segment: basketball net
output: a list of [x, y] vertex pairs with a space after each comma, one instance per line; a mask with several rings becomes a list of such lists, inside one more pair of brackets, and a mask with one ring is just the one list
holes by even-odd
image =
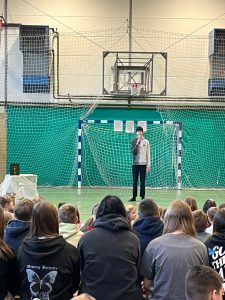
[[133, 84], [129, 84], [128, 86], [131, 92], [131, 95], [134, 96], [140, 96], [141, 90], [141, 89], [143, 86], [142, 84], [138, 83], [131, 83]]

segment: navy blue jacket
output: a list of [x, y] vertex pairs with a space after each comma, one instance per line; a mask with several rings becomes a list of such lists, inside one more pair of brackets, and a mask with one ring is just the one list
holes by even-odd
[[11, 247], [16, 255], [17, 255], [19, 247], [20, 247], [23, 241], [27, 235], [29, 231], [30, 227], [30, 221], [23, 221], [15, 219], [13, 219], [9, 221], [5, 229], [4, 234], [4, 239], [7, 244]]
[[134, 231], [137, 235], [140, 241], [141, 247], [141, 256], [143, 256], [145, 250], [150, 241], [162, 235], [164, 224], [163, 226], [163, 221], [156, 217], [149, 216], [147, 217], [143, 217], [136, 221], [133, 225], [133, 229]]

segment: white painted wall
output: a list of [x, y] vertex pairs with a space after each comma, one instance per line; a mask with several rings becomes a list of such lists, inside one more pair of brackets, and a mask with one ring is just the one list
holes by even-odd
[[[129, 17], [129, 0], [66, 0], [62, 1], [44, 0], [8, 0], [8, 23], [20, 23], [24, 25], [47, 25], [58, 30], [61, 36], [60, 41], [60, 91], [64, 94], [101, 94], [102, 51], [106, 49], [112, 51], [124, 51], [128, 50], [127, 18]], [[208, 53], [208, 33], [214, 28], [225, 28], [225, 0], [133, 0], [133, 33], [134, 37], [133, 50], [138, 51], [168, 51], [168, 96], [206, 97], [209, 73]], [[53, 101], [52, 95], [28, 94], [22, 94], [22, 54], [19, 49], [18, 34], [18, 28], [8, 30], [8, 53], [9, 57], [8, 72], [8, 101], [39, 101], [43, 102]], [[4, 100], [4, 42], [2, 37], [0, 52], [0, 101]], [[0, 0], [0, 9], [4, 13], [4, 0]], [[190, 34], [194, 34], [194, 38], [185, 38]], [[112, 28], [119, 29], [116, 33]]]
[[[45, 0], [8, 0], [8, 22], [13, 23], [50, 25], [48, 26], [56, 28], [63, 32], [70, 31], [69, 28], [78, 31], [89, 31], [89, 30], [110, 28], [119, 26], [125, 22], [129, 15], [129, 0], [67, 0], [61, 1]], [[207, 33], [213, 28], [225, 26], [225, 0], [133, 0], [133, 25], [137, 27], [173, 32], [185, 33], [187, 34], [192, 32], [203, 26], [203, 28], [198, 30], [198, 34]], [[1, 11], [4, 11], [4, 0], [0, 0], [0, 5]], [[206, 26], [207, 24], [216, 18], [218, 19]]]

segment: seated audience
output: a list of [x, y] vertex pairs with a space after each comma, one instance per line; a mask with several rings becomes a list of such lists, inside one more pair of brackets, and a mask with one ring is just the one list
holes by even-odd
[[58, 213], [59, 219], [59, 234], [61, 234], [67, 242], [71, 243], [72, 245], [77, 246], [78, 242], [80, 238], [83, 234], [80, 230], [79, 226], [77, 224], [79, 219], [78, 216], [78, 208], [71, 204], [63, 204], [59, 209]]
[[214, 233], [213, 232], [213, 222], [215, 214], [220, 210], [216, 207], [210, 207], [207, 212], [208, 219], [208, 223], [211, 225], [207, 228], [206, 227], [206, 232], [210, 234]]
[[208, 265], [208, 261], [207, 250], [204, 244], [195, 238], [195, 231], [193, 217], [189, 206], [182, 201], [177, 200], [171, 203], [167, 210], [164, 221], [164, 234], [149, 243], [143, 255], [141, 267], [141, 273], [144, 278], [144, 289], [149, 296], [151, 295], [152, 299], [163, 300], [172, 300], [177, 299], [182, 300], [186, 300], [185, 291], [185, 279], [187, 271], [192, 267], [203, 264]]
[[219, 209], [225, 208], [225, 203], [221, 203], [219, 206]]
[[14, 215], [15, 219], [10, 220], [5, 228], [4, 237], [5, 242], [12, 248], [15, 254], [17, 254], [18, 250], [29, 231], [30, 227], [30, 221], [34, 204], [32, 200], [26, 199], [22, 200], [18, 200], [15, 205], [14, 208]]
[[140, 241], [141, 249], [141, 256], [143, 255], [146, 248], [150, 241], [151, 241], [157, 237], [161, 236], [163, 232], [163, 221], [160, 219], [159, 214], [159, 210], [157, 204], [151, 199], [145, 199], [140, 202], [140, 203], [138, 207], [138, 212], [139, 218], [133, 225], [133, 229], [136, 234], [137, 234]]
[[208, 251], [209, 263], [210, 267], [211, 267], [217, 271], [222, 277], [223, 278], [223, 282], [225, 282], [225, 266], [224, 262], [225, 248], [225, 209], [221, 209], [216, 213], [214, 218], [213, 225], [213, 234], [205, 243], [206, 246]]
[[4, 196], [0, 196], [0, 207], [2, 207], [4, 211], [13, 212], [13, 207], [14, 203], [13, 200], [10, 195], [2, 195]]
[[163, 221], [167, 210], [167, 208], [162, 208], [161, 218]]
[[160, 219], [162, 219], [163, 209], [164, 208], [158, 205], [159, 215]]
[[211, 234], [206, 232], [206, 231], [208, 220], [207, 216], [203, 211], [199, 209], [192, 212], [193, 218], [194, 218], [194, 222], [196, 233], [196, 238], [202, 242], [205, 243], [205, 242], [211, 235]]
[[205, 266], [197, 266], [187, 272], [186, 281], [186, 294], [187, 300], [222, 300], [223, 298], [223, 280], [219, 274], [209, 267]]
[[66, 202], [59, 202], [58, 205], [58, 211], [62, 205], [66, 204]]
[[81, 238], [78, 245], [81, 259], [81, 278], [80, 293], [88, 293], [98, 300], [113, 300], [117, 299], [130, 300], [138, 300], [142, 299], [142, 294], [137, 282], [137, 274], [140, 258], [140, 244], [138, 238], [131, 230], [127, 218], [125, 208], [121, 200], [115, 196], [106, 196], [99, 205], [96, 218], [93, 229], [85, 233]]
[[11, 300], [18, 290], [18, 270], [16, 260], [16, 258], [13, 252], [3, 240], [4, 224], [4, 217], [3, 210], [0, 206], [0, 299], [4, 300], [5, 299]]
[[4, 225], [5, 227], [8, 223], [8, 221], [14, 218], [13, 211], [14, 200], [13, 199], [10, 195], [2, 195], [4, 196], [0, 196], [0, 207], [2, 207], [4, 212]]
[[10, 220], [14, 219], [14, 215], [11, 213], [7, 211], [4, 211], [4, 228], [5, 228]]
[[98, 203], [93, 207], [92, 212], [92, 217], [86, 221], [81, 224], [80, 230], [85, 233], [86, 232], [93, 229], [94, 227], [94, 223], [96, 219], [97, 212], [99, 205]]
[[192, 197], [188, 196], [190, 197], [186, 197], [184, 200], [185, 203], [188, 204], [192, 212], [198, 209], [197, 206], [196, 200]]
[[208, 210], [210, 207], [217, 207], [216, 203], [213, 199], [209, 199], [207, 200], [206, 200], [203, 206], [203, 211], [206, 215]]
[[66, 242], [64, 238], [59, 235], [57, 210], [53, 205], [46, 201], [40, 201], [34, 205], [31, 220], [31, 224], [29, 233], [19, 250], [18, 257], [20, 280], [20, 297], [24, 300], [37, 298], [42, 299], [71, 299], [78, 288], [80, 280], [80, 263], [78, 250], [72, 245]]
[[128, 219], [129, 220], [131, 225], [133, 224], [137, 217], [136, 208], [134, 205], [126, 205], [125, 207]]

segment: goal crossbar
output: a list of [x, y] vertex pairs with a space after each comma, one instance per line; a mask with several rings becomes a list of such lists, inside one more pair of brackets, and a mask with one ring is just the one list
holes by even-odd
[[127, 122], [134, 122], [134, 124], [141, 122], [146, 122], [146, 125], [175, 125], [176, 127], [177, 142], [176, 155], [177, 159], [176, 168], [176, 177], [177, 189], [182, 189], [181, 166], [182, 166], [181, 161], [182, 163], [181, 157], [182, 159], [182, 124], [181, 122], [169, 121], [152, 121], [146, 120], [148, 121], [120, 120], [109, 120], [96, 119], [92, 120], [79, 120], [78, 125], [78, 135], [77, 142], [78, 140], [77, 153], [77, 183], [78, 189], [81, 189], [82, 185], [82, 128], [87, 124], [113, 124], [116, 122], [120, 122], [124, 125]]

